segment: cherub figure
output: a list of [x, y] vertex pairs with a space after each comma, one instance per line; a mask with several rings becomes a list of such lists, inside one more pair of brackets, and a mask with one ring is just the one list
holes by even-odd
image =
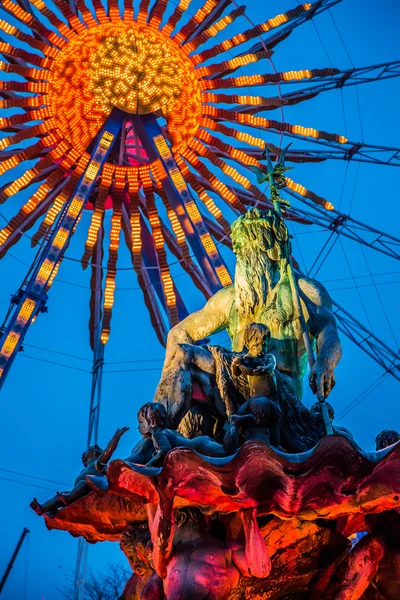
[[51, 517], [54, 517], [59, 509], [69, 505], [81, 498], [89, 494], [93, 489], [88, 483], [86, 478], [89, 476], [104, 476], [107, 465], [117, 447], [121, 437], [129, 428], [126, 427], [118, 429], [104, 451], [99, 445], [94, 445], [87, 448], [82, 455], [82, 461], [84, 468], [80, 473], [76, 479], [73, 489], [68, 492], [59, 492], [52, 498], [42, 504], [40, 504], [35, 497], [29, 506], [40, 516], [46, 514]]
[[[333, 425], [333, 422], [335, 417], [335, 413], [334, 409], [331, 404], [326, 401], [325, 402], [328, 411], [328, 415], [330, 420], [332, 424], [333, 433], [337, 435], [342, 435], [348, 439], [353, 445], [356, 449], [361, 450], [359, 446], [355, 441], [353, 435], [350, 430], [344, 427]], [[321, 402], [317, 401], [310, 409], [310, 413], [315, 423], [320, 430], [322, 435], [325, 435], [324, 419], [323, 418], [321, 406]]]
[[376, 450], [378, 451], [398, 442], [400, 439], [400, 435], [397, 431], [393, 430], [382, 430], [377, 436], [375, 440], [376, 446]]
[[[163, 598], [163, 585], [162, 581], [154, 571], [153, 554], [153, 548], [149, 528], [147, 522], [136, 522], [130, 525], [122, 534], [120, 540], [120, 547], [127, 558], [133, 571], [132, 575], [126, 584], [123, 592], [119, 600], [159, 600]], [[146, 592], [142, 591], [146, 588]]]
[[201, 454], [212, 457], [225, 457], [225, 452], [223, 446], [214, 441], [213, 439], [207, 436], [200, 436], [192, 439], [188, 439], [176, 431], [167, 428], [168, 422], [168, 415], [166, 409], [162, 404], [155, 402], [150, 402], [142, 406], [138, 413], [139, 431], [144, 438], [151, 438], [155, 453], [146, 466], [159, 466], [163, 461], [168, 451], [174, 448], [179, 447], [191, 448]]
[[250, 397], [230, 419], [229, 428], [224, 439], [224, 446], [227, 452], [232, 452], [238, 447], [240, 431], [244, 434], [245, 440], [262, 440], [274, 446], [278, 447], [280, 443], [280, 426], [281, 410], [277, 402], [277, 391], [275, 375], [276, 361], [274, 355], [268, 353], [270, 331], [266, 325], [259, 323], [251, 323], [246, 327], [244, 335], [244, 342], [247, 352], [237, 356], [232, 362], [232, 372], [235, 377], [246, 375], [250, 392]]

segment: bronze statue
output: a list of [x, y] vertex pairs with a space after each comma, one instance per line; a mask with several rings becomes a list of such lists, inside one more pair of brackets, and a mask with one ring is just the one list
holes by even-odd
[[[321, 434], [324, 430], [324, 422], [320, 402], [316, 402], [310, 409], [310, 413], [313, 419], [315, 424], [320, 428]], [[353, 435], [350, 430], [344, 427], [333, 425], [333, 433], [338, 435], [342, 435], [348, 439], [357, 449], [362, 450], [355, 441]], [[330, 403], [326, 402], [326, 404], [330, 421], [333, 423], [335, 417], [335, 413], [334, 409]]]
[[378, 451], [400, 441], [400, 435], [397, 431], [393, 430], [384, 430], [379, 433], [375, 440], [376, 446], [376, 450]]
[[154, 451], [153, 457], [146, 464], [146, 466], [159, 466], [163, 461], [167, 453], [172, 449], [178, 447], [190, 448], [203, 455], [217, 457], [225, 457], [225, 452], [223, 446], [219, 444], [209, 437], [205, 436], [188, 439], [176, 431], [167, 428], [168, 422], [168, 415], [166, 409], [161, 403], [149, 402], [140, 408], [138, 413], [139, 431], [144, 438], [149, 438], [152, 440]]
[[[154, 562], [153, 564], [151, 537], [147, 521], [135, 523], [127, 527], [122, 534], [120, 540], [120, 547], [128, 560], [133, 572], [133, 574], [125, 585], [122, 596], [119, 600], [144, 600], [143, 590], [147, 585], [147, 593], [149, 600], [157, 600], [162, 597], [162, 581], [157, 577], [156, 587], [151, 583], [148, 585], [150, 579], [155, 580]], [[151, 590], [153, 595], [149, 595]], [[156, 589], [157, 594], [153, 594]]]
[[75, 480], [74, 488], [68, 492], [59, 492], [52, 498], [42, 504], [40, 504], [35, 497], [29, 506], [40, 516], [46, 514], [49, 516], [55, 516], [58, 510], [70, 504], [87, 495], [92, 491], [92, 487], [88, 484], [86, 478], [89, 476], [94, 476], [105, 475], [107, 464], [115, 451], [122, 435], [129, 430], [129, 427], [118, 429], [104, 451], [99, 445], [89, 446], [82, 455], [82, 461], [84, 468]]
[[[271, 332], [270, 351], [277, 360], [277, 383], [280, 393], [283, 444], [288, 450], [296, 452], [312, 447], [321, 437], [317, 430], [313, 430], [313, 422], [301, 401], [303, 390], [303, 380], [307, 367], [307, 353], [294, 305], [286, 268], [291, 250], [287, 227], [277, 212], [252, 209], [232, 224], [232, 241], [237, 260], [234, 284], [217, 292], [202, 309], [188, 316], [171, 330], [168, 337], [163, 375], [154, 398], [167, 407], [172, 427], [180, 427], [187, 436], [197, 435], [196, 424], [203, 419], [202, 433], [210, 433], [213, 424], [207, 421], [207, 415], [212, 415], [215, 421], [223, 421], [237, 410], [249, 395], [248, 390], [238, 389], [239, 400], [233, 398], [232, 387], [227, 395], [232, 402], [228, 412], [223, 398], [218, 355], [222, 355], [225, 370], [232, 378], [232, 364], [235, 353], [243, 351], [246, 326], [253, 322], [265, 324]], [[334, 369], [341, 357], [341, 348], [329, 295], [320, 282], [298, 275], [297, 282], [309, 334], [317, 350], [317, 358], [310, 375], [311, 390], [320, 397], [327, 397], [334, 386]], [[231, 338], [233, 354], [211, 346], [199, 346], [193, 343], [225, 329]], [[180, 423], [193, 408], [195, 414], [185, 423]]]
[[268, 353], [269, 348], [270, 332], [267, 326], [259, 323], [251, 323], [246, 327], [244, 335], [244, 344], [248, 351], [236, 356], [232, 363], [232, 372], [234, 377], [245, 376], [248, 382], [250, 397], [230, 418], [229, 429], [224, 438], [224, 447], [229, 453], [233, 453], [239, 445], [239, 433], [243, 433], [245, 440], [257, 439], [262, 440], [274, 446], [279, 446], [280, 440], [280, 425], [281, 411], [277, 401], [277, 392], [275, 374], [276, 360], [273, 354]]
[[[231, 593], [238, 584], [241, 576], [261, 578], [267, 577], [271, 569], [271, 563], [267, 548], [257, 523], [256, 514], [253, 508], [241, 511], [243, 530], [243, 539], [225, 541], [213, 536], [206, 518], [198, 509], [185, 508], [172, 513], [171, 542], [162, 554], [155, 554], [154, 562], [158, 576], [164, 580], [164, 595], [156, 597], [162, 600], [228, 600]], [[145, 586], [142, 597], [146, 599], [155, 598], [148, 593]], [[156, 577], [152, 577], [148, 585], [154, 589]], [[160, 537], [158, 530], [155, 537]]]

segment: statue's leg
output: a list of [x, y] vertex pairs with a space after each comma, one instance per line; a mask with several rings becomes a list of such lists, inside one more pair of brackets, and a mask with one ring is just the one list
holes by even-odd
[[140, 600], [164, 600], [165, 596], [164, 593], [163, 580], [154, 572], [145, 586], [140, 596]]
[[33, 501], [32, 501], [30, 505], [33, 510], [40, 516], [48, 512], [53, 513], [65, 505], [60, 499], [58, 495], [55, 496], [42, 504], [40, 504], [35, 497]]
[[89, 485], [85, 480], [80, 480], [68, 494], [64, 492], [59, 495], [60, 500], [64, 501], [65, 505], [68, 505], [83, 497], [87, 495], [92, 491]]
[[[400, 547], [395, 548], [390, 548], [381, 562], [377, 576], [374, 581], [377, 588], [385, 599], [390, 600], [399, 600], [400, 596]], [[399, 546], [400, 539], [397, 544]]]
[[230, 455], [234, 454], [237, 450], [239, 446], [239, 432], [237, 427], [234, 423], [230, 423], [227, 431], [224, 437], [223, 442], [224, 449], [226, 454]]
[[324, 600], [359, 600], [362, 596], [376, 575], [380, 564], [385, 554], [386, 546], [383, 538], [366, 535], [360, 540], [349, 554], [344, 562], [340, 565], [329, 586], [324, 592]]
[[155, 400], [165, 405], [168, 411], [170, 418], [170, 427], [177, 428], [192, 406], [193, 390], [194, 385], [196, 384], [204, 398], [208, 398], [213, 390], [212, 379], [215, 374], [215, 367], [214, 360], [210, 352], [204, 348], [189, 344], [179, 344], [173, 361], [169, 367], [163, 372], [162, 377], [156, 392]]
[[200, 436], [192, 440], [192, 448], [201, 454], [212, 457], [225, 457], [225, 451], [223, 445], [219, 444], [205, 436]]

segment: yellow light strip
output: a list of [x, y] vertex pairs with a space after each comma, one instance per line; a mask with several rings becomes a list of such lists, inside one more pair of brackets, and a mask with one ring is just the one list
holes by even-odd
[[186, 237], [184, 232], [180, 224], [176, 214], [174, 210], [170, 207], [167, 211], [168, 218], [171, 224], [172, 229], [174, 233], [178, 243], [182, 249], [187, 248]]
[[[72, 38], [75, 35], [73, 31], [66, 26], [48, 7], [42, 0], [29, 0], [50, 22], [62, 35], [66, 37], [69, 42]], [[61, 44], [65, 45], [67, 43], [63, 40], [54, 34], [58, 37], [55, 39], [60, 39], [60, 41], [58, 45], [61, 49]]]
[[[110, 242], [109, 247], [110, 252], [115, 252], [119, 249], [119, 244], [121, 225], [121, 211], [115, 207], [111, 220]], [[115, 274], [114, 269], [110, 269], [107, 275], [104, 296], [104, 306], [105, 310], [111, 309], [114, 303], [115, 279]]]
[[233, 284], [232, 278], [231, 277], [228, 271], [225, 266], [218, 266], [220, 267], [216, 267], [216, 269], [217, 275], [223, 287], [227, 287]]
[[48, 39], [50, 43], [54, 43], [56, 45], [61, 48], [63, 46], [68, 42], [54, 32], [47, 29], [33, 16], [29, 13], [24, 10], [19, 6], [10, 0], [2, 0], [2, 4], [5, 9], [9, 11], [18, 19]]
[[[70, 220], [75, 221], [79, 214], [82, 208], [86, 198], [86, 196], [82, 194], [81, 190], [91, 185], [101, 166], [93, 158], [90, 163], [79, 187], [66, 212], [65, 217], [66, 221]], [[55, 261], [53, 260], [46, 259], [43, 263], [37, 275], [35, 283], [42, 287], [46, 285], [50, 277], [52, 270], [55, 266]], [[99, 150], [106, 152], [110, 145], [115, 135], [105, 132], [102, 137], [99, 143]], [[64, 245], [59, 245], [63, 239], [60, 237], [57, 241], [57, 245], [53, 244], [57, 250], [63, 249]], [[56, 253], [58, 257], [60, 253]]]
[[212, 47], [198, 54], [195, 59], [197, 64], [205, 61], [212, 57], [218, 56], [222, 52], [232, 49], [245, 42], [262, 35], [262, 34], [287, 22], [298, 16], [303, 12], [308, 11], [312, 4], [304, 4], [288, 11], [288, 12], [277, 16], [274, 18], [234, 36], [230, 39], [227, 39], [223, 42]]
[[[233, 179], [237, 183], [246, 189], [252, 191], [256, 198], [260, 196], [260, 192], [258, 188], [250, 183], [248, 179], [242, 175], [233, 167], [229, 165], [222, 159], [217, 158], [214, 153], [204, 143], [199, 140], [192, 140], [189, 146], [198, 154], [207, 158], [216, 166], [222, 170], [227, 175]], [[242, 206], [240, 210], [244, 210]], [[237, 204], [236, 195], [235, 200]]]
[[155, 204], [154, 193], [149, 190], [145, 191], [147, 201], [148, 215], [153, 235], [154, 243], [158, 258], [160, 268], [160, 272], [166, 303], [167, 304], [169, 317], [173, 325], [180, 321], [177, 307], [177, 302], [173, 282], [171, 277], [164, 245], [165, 243], [164, 237], [162, 232], [160, 219]]
[[241, 124], [268, 130], [269, 129], [287, 132], [306, 137], [312, 137], [316, 139], [324, 139], [328, 141], [335, 141], [341, 144], [345, 144], [349, 141], [346, 137], [317, 130], [313, 128], [307, 128], [297, 125], [292, 125], [288, 123], [283, 123], [273, 120], [269, 120], [263, 117], [257, 117], [252, 115], [230, 111], [223, 109], [218, 109], [212, 106], [204, 105], [203, 110], [204, 115], [216, 118], [230, 120]]
[[235, 195], [228, 189], [226, 185], [210, 172], [208, 168], [201, 162], [193, 151], [188, 148], [181, 154], [209, 183], [221, 197], [241, 213], [244, 214], [246, 209]]
[[89, 259], [92, 254], [93, 249], [97, 241], [100, 228], [103, 221], [106, 201], [109, 194], [112, 183], [112, 178], [115, 171], [115, 167], [109, 163], [105, 163], [101, 175], [101, 181], [98, 194], [95, 203], [91, 221], [85, 246], [85, 250], [81, 260], [83, 268], [86, 269], [89, 263]]
[[[268, 58], [268, 54], [259, 52], [257, 53], [250, 53], [213, 65], [196, 69], [196, 73], [199, 79], [218, 73], [226, 71], [233, 71], [241, 67], [247, 66], [249, 64], [254, 63], [263, 58]], [[190, 58], [195, 65], [201, 63], [201, 58], [198, 54]]]
[[210, 14], [217, 4], [217, 0], [207, 0], [203, 6], [197, 10], [195, 14], [182, 29], [175, 34], [172, 38], [180, 44], [185, 40], [192, 31], [194, 31], [197, 26], [204, 21], [205, 18]]
[[141, 252], [142, 248], [141, 231], [141, 223], [139, 207], [139, 199], [138, 195], [139, 189], [138, 171], [128, 170], [127, 179], [128, 177], [128, 193], [130, 198], [131, 212], [130, 218], [131, 234], [131, 245], [134, 270], [140, 271], [142, 267], [142, 256]]
[[296, 183], [288, 177], [285, 177], [286, 182], [286, 186], [291, 190], [304, 197], [310, 198], [313, 202], [322, 206], [327, 210], [333, 210], [334, 208], [333, 204], [332, 204], [323, 198], [311, 191], [306, 189], [303, 185]]
[[[15, 231], [15, 227], [22, 224], [25, 219], [44, 199], [49, 192], [50, 188], [45, 181], [39, 188], [32, 196], [28, 201], [21, 209], [17, 215], [0, 231], [0, 245], [4, 244], [11, 234]], [[11, 221], [16, 220], [15, 225]]]
[[[30, 298], [26, 298], [23, 303], [20, 309], [14, 326], [14, 330], [10, 331], [7, 336], [0, 351], [0, 355], [8, 359], [13, 353], [19, 341], [21, 335], [21, 331], [31, 318], [36, 306], [36, 301]], [[3, 367], [0, 371], [0, 378], [2, 375], [4, 370]]]

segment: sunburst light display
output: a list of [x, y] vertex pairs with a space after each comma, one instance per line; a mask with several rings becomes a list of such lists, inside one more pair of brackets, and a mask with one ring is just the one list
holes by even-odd
[[[0, 124], [5, 134], [0, 143], [0, 174], [33, 160], [20, 177], [0, 188], [0, 202], [12, 202], [16, 192], [32, 187], [30, 198], [0, 232], [0, 252], [2, 256], [30, 228], [41, 221], [31, 240], [36, 244], [55, 226], [71, 198], [80, 197], [76, 220], [84, 207], [93, 209], [82, 264], [87, 267], [104, 238], [103, 219], [108, 207], [112, 212], [103, 300], [102, 342], [108, 341], [120, 240], [125, 239], [159, 339], [164, 342], [167, 331], [159, 306], [163, 306], [171, 326], [182, 317], [182, 302], [170, 272], [168, 257], [172, 252], [206, 297], [217, 287], [230, 284], [232, 280], [215, 243], [229, 234], [230, 226], [221, 208], [225, 202], [235, 214], [244, 213], [249, 205], [269, 206], [268, 197], [259, 189], [251, 165], [266, 171], [253, 152], [265, 148], [266, 131], [342, 144], [348, 141], [342, 136], [268, 118], [259, 114], [282, 106], [280, 99], [252, 94], [252, 88], [275, 83], [333, 76], [335, 68], [271, 73], [268, 60], [275, 44], [268, 45], [268, 34], [302, 17], [322, 1], [304, 4], [253, 27], [243, 18], [245, 8], [215, 0], [209, 0], [190, 17], [190, 0], [182, 0], [171, 8], [167, 0], [142, 0], [136, 15], [131, 1], [126, 0], [122, 9], [117, 0], [72, 3], [61, 0], [46, 4], [41, 0], [2, 0], [2, 10], [13, 18], [0, 20], [2, 68], [7, 75], [0, 84], [0, 107], [7, 111]], [[122, 127], [105, 162], [100, 164], [91, 152], [109, 117], [117, 110], [124, 112]], [[153, 138], [155, 154], [147, 151], [137, 119], [154, 115], [160, 131]], [[187, 235], [190, 228], [213, 272], [215, 280], [212, 286], [200, 259], [193, 261]], [[288, 188], [329, 210], [333, 206], [328, 202], [287, 177]], [[160, 281], [159, 300], [155, 300], [154, 281], [150, 279], [145, 249], [152, 248]], [[55, 253], [47, 266], [46, 292], [51, 285], [62, 257]], [[90, 179], [90, 194], [77, 197], [77, 186], [83, 176]], [[60, 249], [67, 246], [71, 232], [66, 229], [56, 235]], [[180, 204], [173, 203], [165, 182], [172, 185]], [[229, 34], [230, 26], [237, 30], [242, 23], [241, 33]], [[251, 66], [260, 63], [256, 74]]]

